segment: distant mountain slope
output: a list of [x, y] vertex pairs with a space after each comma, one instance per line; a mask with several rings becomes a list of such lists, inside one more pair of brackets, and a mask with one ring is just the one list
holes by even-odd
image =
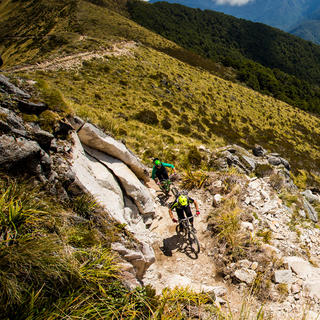
[[[169, 3], [179, 3], [190, 7], [204, 9], [208, 9], [217, 11], [232, 15], [239, 18], [242, 18], [257, 22], [261, 22], [284, 30], [288, 30], [292, 26], [296, 24], [304, 18], [312, 5], [318, 2], [315, 0], [308, 1], [304, 0], [280, 0], [276, 1], [272, 0], [260, 0], [250, 1], [246, 4], [241, 6], [224, 4], [226, 5], [217, 4], [216, 1], [208, 0], [168, 0]], [[152, 3], [157, 2], [156, 0], [151, 0]]]
[[307, 20], [296, 27], [289, 31], [290, 33], [302, 38], [313, 42], [317, 44], [320, 44], [320, 20]]
[[[314, 23], [314, 20], [319, 20], [319, 11], [320, 5], [318, 0], [281, 0], [277, 1], [271, 0], [259, 0], [251, 1], [244, 5], [239, 6], [235, 5], [220, 5], [211, 0], [168, 0], [169, 3], [177, 3], [188, 6], [193, 8], [208, 9], [225, 13], [240, 18], [262, 23], [284, 30], [307, 40], [310, 40], [316, 43], [320, 43], [319, 30], [318, 25]], [[150, 3], [159, 2], [156, 0], [151, 0]]]
[[276, 29], [265, 25], [239, 19], [220, 13], [207, 10], [203, 11], [190, 8], [176, 4], [160, 3], [151, 4], [140, 1], [128, 1], [129, 11], [133, 19], [142, 25], [185, 47], [213, 60], [221, 62], [237, 70], [238, 80], [246, 83], [249, 87], [287, 102], [301, 108], [320, 112], [320, 93], [318, 87], [320, 83], [320, 47]]

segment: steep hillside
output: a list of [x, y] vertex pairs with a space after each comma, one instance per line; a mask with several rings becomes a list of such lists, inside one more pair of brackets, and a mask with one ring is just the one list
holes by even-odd
[[[124, 139], [130, 148], [138, 152], [147, 164], [156, 155], [179, 164], [183, 167], [189, 167], [189, 157], [195, 145], [204, 144], [210, 147], [222, 146], [227, 143], [237, 143], [250, 148], [256, 143], [281, 154], [285, 154], [294, 167], [309, 169], [317, 174], [319, 163], [318, 146], [320, 142], [318, 138], [319, 122], [318, 118], [269, 97], [261, 95], [242, 86], [225, 81], [206, 72], [198, 70], [154, 50], [137, 44], [118, 43], [120, 49], [116, 55], [105, 51], [91, 56], [91, 60], [80, 63], [71, 62], [62, 69], [59, 63], [56, 69], [40, 65], [36, 66], [21, 77], [38, 81], [40, 88], [53, 87], [59, 89], [68, 105], [83, 118], [98, 124], [107, 131], [112, 132], [117, 138]], [[202, 167], [201, 160], [196, 166]]]
[[[43, 91], [48, 87], [58, 88], [71, 108], [85, 119], [89, 119], [122, 139], [148, 163], [155, 154], [170, 160], [174, 160], [185, 168], [189, 166], [188, 154], [192, 154], [193, 146], [200, 143], [214, 147], [229, 143], [238, 143], [249, 148], [256, 143], [287, 156], [294, 167], [312, 170], [316, 175], [319, 167], [318, 144], [318, 118], [293, 108], [272, 98], [261, 95], [241, 86], [227, 82], [217, 77], [181, 62], [145, 45], [119, 41], [119, 34], [132, 38], [146, 37], [145, 42], [175, 48], [173, 44], [155, 34], [140, 27], [129, 20], [105, 7], [97, 6], [88, 2], [80, 1], [75, 5], [69, 26], [77, 16], [77, 27], [83, 31], [74, 42], [54, 46], [46, 55], [37, 54], [32, 57], [44, 62], [26, 69], [24, 77], [38, 80]], [[69, 62], [64, 65], [53, 60], [59, 52]], [[65, 54], [72, 47], [76, 48], [70, 55]], [[98, 12], [94, 21], [94, 12]], [[39, 46], [37, 50], [42, 50], [43, 46]], [[50, 57], [47, 62], [43, 59]], [[77, 56], [80, 51], [83, 55]]]
[[[318, 117], [241, 85], [214, 75], [216, 71], [234, 78], [234, 70], [207, 61], [131, 21], [121, 2], [100, 0], [60, 2], [8, 0], [0, 3], [0, 24], [7, 36], [2, 43], [4, 63], [0, 78], [0, 314], [6, 319], [20, 320], [75, 319], [166, 319], [187, 320], [236, 319], [247, 320], [294, 319], [315, 320], [319, 311], [319, 227], [320, 197], [318, 193], [320, 182], [320, 121]], [[187, 189], [199, 206], [200, 214], [195, 221], [201, 252], [189, 249], [190, 238], [180, 236], [168, 214], [168, 206], [174, 195], [165, 196], [150, 178], [153, 157], [175, 164], [178, 173], [174, 185], [180, 190]], [[9, 37], [11, 25], [22, 34], [21, 42]], [[193, 57], [197, 58], [193, 65], [186, 63]], [[33, 26], [26, 19], [37, 21]]]
[[129, 10], [134, 20], [154, 31], [176, 42], [182, 46], [211, 59], [232, 67], [236, 70], [238, 80], [245, 83], [253, 89], [275, 97], [305, 110], [317, 111], [319, 107], [319, 82], [318, 71], [320, 64], [320, 48], [316, 45], [262, 24], [257, 24], [212, 11], [201, 11], [174, 4], [162, 3], [149, 4], [142, 1], [129, 1]]

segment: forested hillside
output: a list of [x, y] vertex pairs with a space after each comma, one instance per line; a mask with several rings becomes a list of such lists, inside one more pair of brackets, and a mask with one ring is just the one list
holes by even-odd
[[226, 66], [230, 66], [237, 71], [237, 80], [245, 83], [253, 89], [275, 97], [305, 110], [320, 112], [320, 92], [318, 86], [320, 82], [320, 47], [316, 45], [268, 26], [239, 19], [221, 13], [205, 10], [193, 9], [176, 4], [160, 3], [150, 4], [140, 1], [129, 1], [128, 8], [131, 16], [135, 21], [184, 47], [211, 59], [216, 62], [221, 62]]
[[[306, 1], [302, 0], [281, 0], [277, 1], [271, 0], [258, 0], [246, 2], [241, 5], [233, 5], [228, 2], [223, 3], [213, 0], [166, 0], [170, 3], [176, 3], [193, 8], [199, 8], [203, 10], [212, 10], [231, 15], [238, 18], [241, 18], [256, 22], [260, 22], [277, 28], [318, 44], [320, 43], [319, 28], [319, 1], [315, 0], [310, 0]], [[150, 0], [151, 3], [160, 2], [157, 0]]]

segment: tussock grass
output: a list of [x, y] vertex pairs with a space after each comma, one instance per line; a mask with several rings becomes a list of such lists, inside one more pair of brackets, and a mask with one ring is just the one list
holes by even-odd
[[[196, 156], [196, 152], [190, 152], [193, 146], [202, 144], [211, 150], [229, 143], [236, 143], [248, 148], [257, 143], [274, 152], [278, 152], [290, 161], [293, 168], [302, 168], [313, 173], [308, 176], [308, 183], [313, 180], [317, 173], [320, 158], [316, 146], [318, 142], [317, 135], [320, 127], [318, 118], [289, 106], [284, 103], [260, 94], [236, 84], [225, 81], [206, 72], [194, 68], [147, 47], [141, 46], [131, 50], [131, 56], [123, 56], [92, 60], [78, 70], [44, 72], [32, 76], [51, 83], [52, 87], [57, 87], [78, 115], [89, 121], [100, 125], [117, 138], [124, 140], [129, 147], [141, 156], [147, 164], [151, 164], [152, 158], [156, 155], [164, 159], [174, 159], [177, 167], [198, 166], [203, 167], [207, 166], [207, 158]], [[152, 124], [140, 121], [136, 116], [146, 109], [153, 115]], [[301, 135], [296, 129], [298, 123], [306, 129]], [[261, 168], [262, 176], [267, 168]], [[108, 70], [104, 72], [102, 66]]]
[[90, 195], [85, 194], [83, 195], [78, 196], [74, 199], [73, 199], [71, 204], [73, 211], [77, 213], [79, 215], [84, 218], [89, 219], [94, 212], [97, 205], [96, 200]]
[[242, 243], [243, 237], [240, 232], [240, 225], [241, 221], [240, 218], [241, 210], [239, 207], [235, 198], [231, 198], [224, 202], [223, 206], [211, 213], [208, 219], [208, 223], [210, 226], [210, 228], [219, 240], [225, 242], [231, 249], [236, 251], [241, 250]]
[[47, 211], [47, 205], [39, 196], [39, 191], [37, 187], [32, 187], [26, 182], [21, 182], [12, 179], [6, 176], [0, 176], [0, 247], [12, 245], [17, 240], [23, 237], [28, 238], [34, 230], [37, 223]]
[[198, 171], [194, 172], [189, 169], [183, 175], [182, 180], [180, 184], [181, 188], [184, 189], [191, 190], [195, 188], [199, 189], [202, 188], [202, 187], [208, 178], [208, 174], [202, 171]]

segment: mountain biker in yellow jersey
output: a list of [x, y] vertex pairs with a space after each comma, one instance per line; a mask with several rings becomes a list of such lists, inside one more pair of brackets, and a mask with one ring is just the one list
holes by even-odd
[[196, 213], [197, 217], [200, 214], [198, 204], [195, 200], [191, 198], [186, 195], [181, 195], [177, 196], [174, 202], [170, 205], [169, 209], [169, 213], [170, 217], [174, 223], [175, 223], [179, 222], [174, 218], [172, 210], [175, 209], [177, 213], [179, 221], [185, 218], [185, 214], [187, 218], [190, 218], [190, 222], [192, 226], [193, 231], [195, 231], [193, 224], [192, 211], [191, 213], [190, 203], [194, 203], [196, 209]]
[[172, 168], [174, 173], [176, 173], [176, 171], [174, 165], [162, 162], [157, 158], [156, 157], [153, 161], [154, 165], [152, 171], [152, 173], [151, 178], [155, 180], [158, 185], [159, 183], [160, 185], [161, 181], [168, 180], [169, 178], [168, 173], [166, 167], [168, 167]]

